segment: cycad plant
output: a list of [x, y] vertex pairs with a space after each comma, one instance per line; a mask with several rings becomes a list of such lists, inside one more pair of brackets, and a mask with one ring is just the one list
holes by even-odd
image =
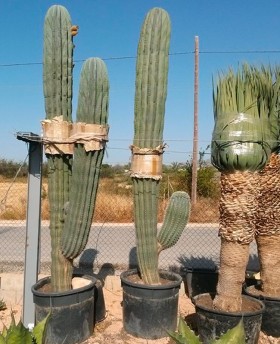
[[249, 256], [249, 244], [254, 238], [256, 226], [256, 215], [258, 208], [257, 198], [258, 194], [258, 171], [262, 170], [268, 162], [272, 152], [277, 149], [278, 129], [277, 117], [275, 113], [276, 98], [272, 88], [273, 70], [269, 67], [256, 68], [243, 64], [236, 73], [232, 70], [220, 75], [214, 89], [213, 96], [215, 125], [213, 133], [211, 158], [213, 164], [221, 173], [220, 225], [219, 232], [221, 238], [220, 269], [216, 297], [213, 305], [218, 309], [230, 311], [241, 311], [241, 291]]
[[[70, 16], [65, 8], [56, 4], [48, 10], [45, 18], [44, 35], [44, 90], [46, 117], [44, 138], [46, 145], [46, 155], [48, 162], [48, 189], [50, 209], [50, 226], [52, 251], [51, 276], [52, 291], [63, 291], [71, 289], [73, 266], [73, 259], [79, 255], [86, 245], [91, 225], [94, 210], [100, 171], [107, 137], [108, 127], [107, 121], [108, 115], [108, 99], [109, 85], [106, 66], [103, 61], [97, 58], [93, 58], [86, 60], [82, 68], [80, 83], [77, 114], [77, 123], [72, 124], [72, 82], [73, 60], [73, 37], [77, 32], [77, 26], [72, 26]], [[72, 156], [71, 144], [74, 144], [74, 160]], [[69, 135], [74, 127], [75, 135]]]
[[136, 71], [135, 113], [134, 124], [134, 139], [132, 149], [131, 177], [133, 182], [134, 210], [138, 262], [141, 276], [145, 284], [160, 284], [160, 277], [158, 269], [158, 256], [160, 252], [176, 243], [186, 225], [189, 215], [189, 196], [184, 192], [175, 192], [171, 198], [160, 233], [157, 236], [157, 223], [159, 188], [162, 166], [162, 155], [164, 150], [163, 135], [165, 104], [167, 92], [168, 60], [170, 37], [170, 21], [168, 13], [160, 8], [154, 8], [148, 12], [143, 25], [138, 46], [138, 51]]

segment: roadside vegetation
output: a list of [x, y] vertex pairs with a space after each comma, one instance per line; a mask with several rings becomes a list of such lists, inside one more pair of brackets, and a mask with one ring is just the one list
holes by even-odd
[[[101, 177], [94, 218], [94, 222], [121, 222], [126, 223], [133, 222], [132, 185], [129, 173], [129, 165], [116, 165], [102, 164]], [[20, 164], [11, 160], [0, 159], [0, 219], [5, 220], [25, 220], [27, 203], [27, 195], [28, 167], [27, 163]], [[192, 208], [190, 221], [202, 223], [209, 222], [218, 222], [218, 203], [220, 191], [219, 188], [219, 174], [215, 168], [208, 162], [201, 157], [199, 161], [199, 166], [197, 180], [197, 204]], [[174, 191], [182, 190], [188, 192], [191, 196], [192, 166], [192, 162], [190, 160], [185, 163], [179, 163], [175, 162], [169, 165], [163, 165], [163, 175], [161, 184], [159, 217], [157, 221], [162, 222], [165, 209], [169, 198]], [[48, 207], [47, 167], [45, 162], [42, 169], [43, 174], [42, 193], [42, 219], [47, 221], [49, 212]]]

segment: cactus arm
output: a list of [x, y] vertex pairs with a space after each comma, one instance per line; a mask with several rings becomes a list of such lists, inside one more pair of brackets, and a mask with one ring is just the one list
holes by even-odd
[[[45, 17], [44, 28], [43, 88], [44, 92], [46, 119], [52, 119], [57, 116], [62, 116], [65, 121], [71, 121], [72, 111], [72, 80], [73, 58], [73, 45], [71, 33], [71, 19], [69, 14], [65, 8], [61, 6], [55, 5], [50, 7]], [[49, 193], [51, 246], [52, 250], [51, 255], [52, 259], [51, 268], [51, 281], [53, 291], [62, 291], [71, 289], [72, 265], [72, 261], [65, 258], [62, 254], [60, 248], [61, 233], [63, 226], [63, 209], [64, 205], [69, 199], [69, 188], [71, 176], [72, 157], [69, 155], [51, 155], [47, 154], [48, 166], [48, 177]]]
[[[134, 145], [141, 148], [154, 148], [163, 143], [162, 142], [168, 70], [168, 58], [170, 35], [170, 21], [167, 12], [159, 8], [153, 8], [146, 16], [141, 32], [138, 48], [138, 53], [136, 69], [136, 82], [134, 120]], [[151, 178], [144, 178], [144, 179], [133, 177], [134, 202], [137, 254], [140, 271], [144, 283], [151, 284], [159, 284], [157, 245], [157, 221], [159, 186], [159, 181]]]
[[[75, 143], [72, 185], [71, 186], [69, 206], [61, 241], [62, 252], [68, 258], [74, 258], [80, 254], [84, 248], [87, 242], [95, 206], [96, 196], [98, 187], [100, 171], [105, 148], [99, 150], [86, 152], [83, 145]], [[84, 63], [81, 74], [77, 115], [77, 121], [94, 124], [107, 125], [108, 115], [108, 101], [109, 85], [106, 66], [102, 60], [97, 58], [91, 58]]]
[[73, 58], [73, 45], [71, 33], [71, 19], [67, 10], [63, 6], [55, 5], [49, 8], [45, 17], [44, 26], [44, 36], [43, 73], [45, 106], [46, 116], [48, 119], [52, 119], [53, 117], [63, 115], [63, 119], [67, 121], [71, 121], [72, 111], [72, 80]]
[[159, 253], [163, 250], [168, 248], [176, 244], [185, 228], [189, 218], [190, 210], [190, 197], [186, 192], [178, 191], [173, 193], [170, 199], [168, 206], [166, 210], [164, 221], [161, 229], [158, 235], [158, 251]]

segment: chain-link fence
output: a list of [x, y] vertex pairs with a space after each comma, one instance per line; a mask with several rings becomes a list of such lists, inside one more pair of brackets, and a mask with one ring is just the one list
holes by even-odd
[[[132, 190], [128, 178], [120, 178], [121, 174], [117, 174], [111, 178], [103, 177], [100, 182], [93, 224], [85, 251], [75, 261], [75, 266], [84, 269], [99, 269], [103, 266], [110, 266], [115, 269], [121, 270], [137, 266], [133, 217], [133, 207]], [[164, 268], [180, 270], [187, 268], [214, 268], [219, 266], [219, 260], [220, 240], [218, 236], [218, 197], [198, 197], [197, 204], [192, 207], [191, 219], [178, 242], [174, 247], [166, 250], [160, 254], [160, 267]], [[0, 217], [0, 232], [1, 248], [0, 271], [22, 271], [24, 267], [26, 234], [27, 189], [28, 185], [26, 178], [16, 178], [12, 180], [1, 180], [0, 185], [1, 212]], [[40, 262], [41, 272], [49, 272], [51, 250], [48, 215], [48, 192], [47, 181], [43, 179], [42, 188], [42, 198]], [[174, 188], [169, 178], [163, 178], [163, 186], [161, 192], [159, 211], [159, 229], [168, 200]], [[248, 268], [254, 270], [258, 268], [257, 251], [254, 241], [251, 245], [250, 263]]]

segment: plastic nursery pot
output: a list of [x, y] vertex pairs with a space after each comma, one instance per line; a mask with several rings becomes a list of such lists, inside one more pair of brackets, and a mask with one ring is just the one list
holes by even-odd
[[181, 276], [175, 273], [166, 271], [159, 272], [164, 284], [159, 285], [145, 285], [140, 279], [136, 269], [124, 272], [120, 275], [123, 292], [123, 325], [126, 332], [134, 336], [147, 339], [156, 339], [169, 336], [165, 330], [175, 331], [177, 325], [178, 307], [179, 291], [182, 280]]
[[209, 343], [213, 340], [218, 338], [229, 330], [237, 325], [242, 318], [243, 320], [246, 337], [245, 343], [249, 344], [257, 344], [261, 328], [262, 316], [265, 307], [263, 303], [260, 301], [245, 295], [242, 295], [243, 310], [240, 312], [225, 312], [213, 309], [212, 304], [214, 297], [214, 293], [204, 293], [194, 297], [195, 308], [196, 308], [198, 332], [201, 340], [205, 343]]
[[97, 278], [95, 285], [95, 289], [96, 289], [95, 293], [94, 304], [94, 323], [96, 323], [100, 322], [104, 320], [106, 316], [106, 309], [103, 291], [103, 287], [102, 282], [98, 279]]
[[184, 280], [187, 286], [186, 290], [188, 295], [191, 299], [195, 296], [204, 293], [214, 293], [216, 290], [216, 288], [218, 280], [218, 271], [215, 269], [190, 268], [189, 268], [187, 269], [186, 270], [186, 274], [184, 278]]
[[263, 302], [265, 306], [265, 309], [263, 315], [261, 328], [263, 332], [267, 335], [275, 337], [280, 337], [280, 297], [276, 298], [277, 297], [271, 297], [265, 296], [260, 294], [260, 290], [258, 285], [256, 286], [245, 286], [244, 290], [245, 294], [251, 297], [259, 300]]
[[35, 313], [36, 323], [42, 321], [50, 312], [50, 317], [46, 329], [46, 335], [44, 344], [75, 344], [80, 343], [87, 339], [93, 334], [94, 324], [94, 303], [96, 278], [86, 275], [78, 275], [78, 277], [89, 280], [88, 284], [82, 287], [63, 292], [51, 292], [47, 291], [50, 284], [50, 277], [47, 277], [40, 280], [32, 287], [33, 299], [35, 306]]

